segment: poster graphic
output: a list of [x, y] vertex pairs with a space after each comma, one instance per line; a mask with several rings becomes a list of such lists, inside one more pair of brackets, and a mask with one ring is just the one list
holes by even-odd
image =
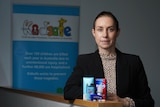
[[13, 72], [13, 88], [34, 91], [50, 93], [63, 93], [63, 88], [67, 79], [71, 73], [75, 64], [78, 53], [79, 18], [79, 7], [67, 6], [49, 6], [31, 5], [27, 5], [13, 4], [13, 10], [12, 17], [13, 23], [12, 27], [13, 31], [12, 35], [13, 41], [12, 39], [13, 46], [12, 50], [13, 54], [12, 53], [13, 62], [12, 60]]

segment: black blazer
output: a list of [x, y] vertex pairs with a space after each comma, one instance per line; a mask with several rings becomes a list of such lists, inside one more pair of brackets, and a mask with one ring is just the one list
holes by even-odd
[[[142, 62], [139, 57], [139, 56], [123, 53], [116, 49], [117, 56], [116, 65], [116, 81], [117, 95], [120, 97], [129, 97], [133, 99], [135, 101], [136, 107], [154, 107], [154, 101], [150, 93], [150, 88], [149, 88], [147, 79]], [[83, 94], [82, 87], [83, 87], [82, 82], [82, 78], [85, 76], [93, 76], [96, 78], [102, 77], [104, 78], [103, 66], [102, 63], [98, 50], [94, 53], [92, 53], [83, 55], [79, 55], [77, 61], [76, 65], [73, 72], [72, 73], [68, 79], [64, 88], [64, 98], [69, 100], [73, 100], [77, 98], [78, 98], [82, 99]]]

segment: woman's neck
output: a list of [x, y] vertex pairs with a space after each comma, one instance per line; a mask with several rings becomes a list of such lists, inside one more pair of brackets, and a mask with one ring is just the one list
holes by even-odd
[[116, 48], [112, 48], [110, 49], [99, 49], [99, 53], [104, 54], [108, 55], [106, 56], [111, 55], [115, 55], [116, 54], [115, 49]]

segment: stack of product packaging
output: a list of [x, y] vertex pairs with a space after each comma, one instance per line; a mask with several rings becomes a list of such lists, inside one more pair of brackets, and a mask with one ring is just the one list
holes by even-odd
[[105, 78], [101, 78], [87, 77], [83, 77], [83, 100], [94, 101], [104, 101], [106, 100], [107, 92], [107, 82]]

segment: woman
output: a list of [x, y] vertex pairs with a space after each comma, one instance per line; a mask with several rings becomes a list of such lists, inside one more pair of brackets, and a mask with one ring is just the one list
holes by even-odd
[[68, 79], [65, 86], [64, 91], [64, 98], [70, 100], [72, 100], [78, 98], [82, 98], [82, 78], [85, 76], [93, 76], [96, 78], [100, 78], [98, 77], [104, 78], [104, 76], [107, 80], [107, 100], [117, 101], [122, 102], [123, 106], [126, 107], [154, 107], [154, 101], [150, 93], [150, 87], [149, 89], [147, 78], [144, 69], [143, 65], [139, 56], [123, 53], [116, 48], [115, 43], [116, 45], [116, 40], [119, 35], [120, 32], [119, 25], [118, 21], [114, 15], [110, 12], [102, 11], [104, 12], [99, 13], [95, 19], [93, 25], [92, 33], [98, 47], [98, 49], [93, 53], [83, 55], [79, 55], [77, 61], [75, 68], [71, 75]]

